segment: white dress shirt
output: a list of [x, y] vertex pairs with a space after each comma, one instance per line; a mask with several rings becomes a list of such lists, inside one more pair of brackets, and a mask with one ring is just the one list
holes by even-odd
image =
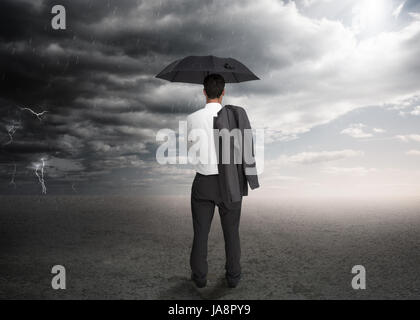
[[205, 107], [191, 114], [187, 118], [188, 151], [189, 157], [189, 162], [193, 164], [197, 172], [204, 175], [218, 174], [217, 157], [214, 140], [213, 129], [213, 121], [222, 107], [220, 103], [213, 102], [205, 104]]

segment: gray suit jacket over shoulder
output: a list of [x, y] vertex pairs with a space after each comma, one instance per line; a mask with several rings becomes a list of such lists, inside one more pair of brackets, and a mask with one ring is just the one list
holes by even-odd
[[[225, 105], [218, 113], [217, 117], [214, 118], [214, 129], [222, 130], [226, 129], [230, 132], [236, 131], [241, 133], [241, 137], [236, 142], [234, 137], [229, 138], [229, 152], [230, 160], [226, 163], [222, 163], [223, 155], [222, 151], [224, 142], [221, 134], [215, 134], [215, 144], [218, 161], [219, 183], [223, 201], [228, 202], [233, 202], [240, 201], [243, 196], [248, 196], [248, 183], [251, 189], [259, 188], [259, 184], [256, 169], [255, 154], [254, 150], [253, 139], [244, 139], [244, 129], [251, 129], [250, 123], [246, 112], [242, 107], [231, 105]], [[245, 157], [245, 151], [251, 150], [252, 154]], [[235, 154], [239, 155], [241, 161], [235, 161]]]

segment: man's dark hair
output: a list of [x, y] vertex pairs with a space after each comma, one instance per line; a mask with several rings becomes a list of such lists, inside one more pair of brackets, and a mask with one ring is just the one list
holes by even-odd
[[223, 89], [224, 91], [225, 82], [224, 78], [219, 74], [210, 74], [205, 77], [205, 78], [203, 82], [204, 88], [208, 98], [210, 99], [219, 98], [222, 93]]

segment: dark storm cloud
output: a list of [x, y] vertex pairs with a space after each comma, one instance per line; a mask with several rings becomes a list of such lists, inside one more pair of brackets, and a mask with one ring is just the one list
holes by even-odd
[[[67, 29], [63, 31], [52, 29], [50, 24], [53, 1], [6, 1], [1, 2], [0, 17], [0, 57], [1, 71], [0, 78], [2, 143], [0, 160], [7, 170], [2, 172], [8, 176], [11, 162], [21, 168], [42, 158], [74, 159], [81, 162], [86, 170], [112, 169], [138, 162], [123, 160], [128, 155], [151, 160], [154, 156], [156, 130], [164, 127], [177, 128], [177, 120], [196, 108], [178, 90], [170, 89], [167, 96], [154, 94], [164, 82], [152, 77], [168, 63], [184, 55], [210, 53], [214, 51], [214, 41], [221, 41], [232, 49], [231, 36], [217, 20], [208, 20], [200, 24], [203, 15], [215, 13], [208, 11], [215, 8], [213, 1], [171, 1], [159, 4], [153, 1], [62, 1], [67, 13]], [[41, 121], [30, 113], [22, 111], [19, 107], [30, 107], [34, 112], [49, 111]], [[8, 132], [16, 121], [19, 121], [10, 144]], [[237, 41], [244, 38], [244, 31]]]
[[[168, 44], [158, 45], [159, 37], [155, 31], [110, 30], [93, 27], [108, 17], [113, 17], [123, 26], [126, 14], [142, 3], [138, 1], [120, 1], [62, 1], [67, 11], [67, 31], [55, 31], [50, 27], [52, 1], [29, 2], [25, 1], [2, 1], [0, 11], [0, 58], [1, 70], [0, 79], [2, 144], [1, 148], [2, 178], [9, 179], [11, 164], [18, 164], [18, 173], [43, 157], [63, 159], [79, 159], [87, 171], [77, 174], [91, 176], [91, 172], [108, 173], [107, 168], [116, 168], [133, 165], [134, 160], [124, 161], [125, 157], [137, 157], [152, 158], [155, 130], [161, 127], [174, 126], [168, 118], [159, 119], [159, 112], [178, 112], [172, 106], [162, 105], [152, 99], [144, 100], [141, 95], [152, 86], [157, 87], [161, 82], [150, 77], [165, 65], [154, 56], [154, 52], [164, 52]], [[19, 107], [31, 107], [35, 112], [48, 111], [42, 122], [32, 115], [22, 111]], [[51, 165], [48, 171], [51, 175], [58, 168], [55, 160], [55, 167]], [[59, 168], [64, 171], [71, 166], [68, 162]], [[15, 125], [11, 142], [8, 132]], [[146, 109], [150, 110], [139, 115], [134, 113]], [[183, 42], [184, 50], [189, 50]], [[22, 182], [26, 177], [19, 177]], [[142, 75], [147, 77], [135, 78]]]
[[[2, 85], [0, 90], [2, 97], [22, 103], [42, 104], [56, 108], [72, 106], [72, 108], [85, 108], [87, 104], [79, 103], [87, 99], [113, 95], [129, 100], [131, 108], [141, 109], [148, 108], [153, 112], [177, 112], [178, 106], [185, 105], [186, 99], [179, 101], [177, 106], [166, 106], [156, 99], [142, 100], [141, 92], [160, 85], [162, 81], [150, 78], [170, 61], [188, 54], [199, 54], [216, 51], [222, 48], [225, 53], [233, 53], [232, 48], [238, 51], [246, 51], [249, 55], [250, 37], [258, 39], [240, 28], [232, 29], [228, 20], [221, 24], [224, 19], [201, 19], [207, 14], [211, 16], [210, 10], [222, 10], [223, 6], [210, 7], [213, 2], [200, 2], [172, 1], [159, 5], [154, 2], [128, 1], [66, 1], [62, 3], [67, 9], [68, 30], [62, 31], [53, 31], [49, 25], [51, 16], [49, 12], [54, 2], [45, 1], [35, 5], [25, 2], [7, 1], [2, 3], [4, 20], [4, 27], [0, 35], [3, 40], [0, 53], [2, 64]], [[134, 76], [141, 73], [150, 77], [130, 83], [117, 83], [109, 80], [109, 76]]]

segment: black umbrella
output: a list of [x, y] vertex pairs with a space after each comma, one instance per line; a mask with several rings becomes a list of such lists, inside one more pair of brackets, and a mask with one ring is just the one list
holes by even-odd
[[222, 75], [224, 78], [226, 83], [236, 83], [253, 80], [259, 80], [259, 78], [248, 69], [245, 65], [233, 58], [222, 58], [210, 55], [206, 56], [190, 56], [174, 61], [161, 71], [156, 77], [173, 82], [193, 83], [202, 84], [205, 76], [212, 73], [216, 73]]

